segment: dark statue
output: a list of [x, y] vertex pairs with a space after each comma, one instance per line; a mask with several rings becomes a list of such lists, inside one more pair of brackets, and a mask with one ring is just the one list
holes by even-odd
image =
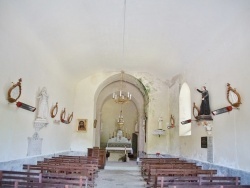
[[199, 115], [210, 115], [210, 108], [209, 101], [209, 97], [208, 90], [207, 92], [205, 85], [204, 87], [203, 85], [202, 90], [197, 89], [197, 91], [201, 93], [202, 95], [202, 101], [200, 107], [200, 111]]

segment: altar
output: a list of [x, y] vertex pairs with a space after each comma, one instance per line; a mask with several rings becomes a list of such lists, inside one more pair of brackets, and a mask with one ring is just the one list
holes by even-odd
[[129, 153], [133, 154], [132, 144], [131, 140], [123, 136], [122, 130], [118, 130], [117, 133], [116, 137], [113, 137], [109, 139], [107, 143], [106, 152], [110, 153], [110, 155], [108, 159], [108, 161], [117, 161], [121, 160], [121, 159], [124, 155]]

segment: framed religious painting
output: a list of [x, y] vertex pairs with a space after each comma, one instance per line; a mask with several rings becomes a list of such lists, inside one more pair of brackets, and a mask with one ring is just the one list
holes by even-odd
[[88, 120], [86, 119], [78, 119], [77, 122], [77, 131], [87, 132], [87, 128]]

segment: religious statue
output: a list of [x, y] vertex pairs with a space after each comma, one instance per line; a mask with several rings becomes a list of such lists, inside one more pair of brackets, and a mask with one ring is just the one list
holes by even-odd
[[163, 130], [162, 129], [163, 118], [161, 117], [159, 117], [158, 122], [158, 129], [159, 129]]
[[45, 87], [43, 87], [38, 97], [39, 101], [38, 113], [37, 118], [44, 119], [46, 119], [47, 121], [48, 115], [48, 98], [49, 96], [47, 95], [47, 91]]
[[136, 120], [135, 129], [135, 133], [138, 133], [139, 132], [139, 128], [138, 123]]
[[207, 92], [205, 85], [204, 87], [203, 85], [202, 90], [197, 89], [197, 91], [201, 93], [202, 95], [202, 101], [200, 107], [200, 114], [198, 115], [210, 115], [210, 108], [209, 101], [209, 97], [208, 90]]

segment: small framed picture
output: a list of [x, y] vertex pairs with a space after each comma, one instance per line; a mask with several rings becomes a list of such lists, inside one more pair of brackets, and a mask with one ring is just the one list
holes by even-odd
[[87, 119], [78, 119], [77, 122], [77, 131], [81, 131], [86, 132], [87, 130], [87, 123], [88, 123]]

